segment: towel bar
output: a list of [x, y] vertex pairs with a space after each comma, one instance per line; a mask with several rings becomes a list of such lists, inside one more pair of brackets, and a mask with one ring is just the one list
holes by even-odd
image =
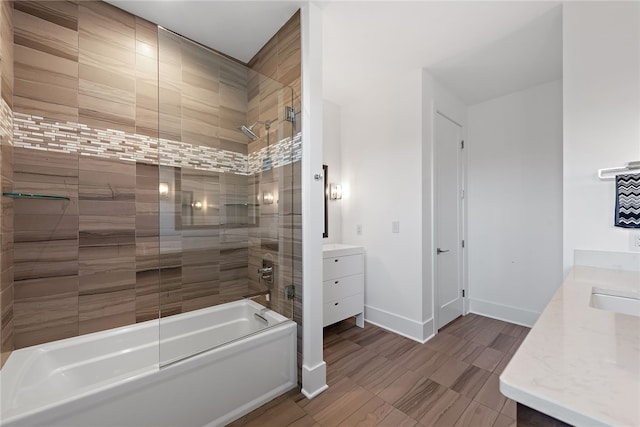
[[[631, 161], [633, 162], [628, 162], [625, 166], [619, 167], [599, 169], [598, 174], [599, 179], [604, 180], [611, 180], [615, 179], [615, 176], [622, 172], [636, 172], [640, 173], [640, 161]], [[606, 175], [610, 173], [612, 175]]]

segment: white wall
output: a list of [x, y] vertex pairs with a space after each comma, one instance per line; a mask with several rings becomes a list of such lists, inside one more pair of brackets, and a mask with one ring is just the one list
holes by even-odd
[[[344, 191], [342, 203], [342, 239], [346, 243], [363, 245], [366, 251], [365, 320], [419, 341], [427, 339], [434, 334], [433, 301], [433, 191], [432, 186], [433, 162], [433, 118], [436, 110], [466, 126], [466, 108], [463, 103], [435, 81], [427, 71], [411, 70], [377, 86], [367, 96], [341, 108], [342, 180]], [[392, 221], [400, 221], [400, 233], [392, 233]], [[362, 235], [357, 234], [357, 225], [362, 225]], [[325, 107], [325, 113], [333, 109]]]
[[[422, 110], [421, 105], [421, 70], [415, 69], [392, 77], [372, 88], [368, 94], [347, 105], [342, 105], [342, 178], [344, 193], [342, 202], [343, 242], [350, 244], [362, 245], [366, 252], [365, 318], [369, 321], [418, 340], [422, 340], [422, 316], [421, 167]], [[392, 221], [400, 221], [400, 233], [392, 233]], [[357, 224], [362, 225], [362, 235], [356, 235]]]
[[470, 311], [521, 324], [532, 325], [562, 281], [562, 81], [555, 81], [469, 107], [467, 152], [468, 172], [467, 202], [468, 210], [468, 266]]
[[564, 268], [566, 273], [573, 263], [573, 249], [621, 251], [629, 250], [629, 230], [613, 227], [615, 194], [613, 181], [599, 181], [596, 169], [621, 166], [628, 162], [640, 159], [640, 2], [565, 2], [563, 6], [564, 186]]
[[[423, 339], [427, 339], [436, 332], [433, 307], [435, 296], [435, 273], [434, 269], [435, 261], [434, 246], [435, 233], [434, 224], [434, 197], [435, 193], [434, 184], [434, 126], [435, 114], [439, 112], [461, 125], [464, 139], [466, 134], [467, 122], [467, 109], [463, 102], [435, 79], [429, 71], [423, 69], [422, 76], [422, 130], [423, 134], [422, 147], [422, 168], [421, 172], [422, 182], [422, 243], [422, 275]], [[466, 278], [466, 269], [462, 279]]]
[[[328, 165], [328, 171], [329, 183], [342, 184], [341, 123], [341, 111], [340, 106], [325, 99], [323, 103], [323, 164]], [[323, 239], [323, 243], [342, 243], [342, 200], [328, 200], [328, 237]]]

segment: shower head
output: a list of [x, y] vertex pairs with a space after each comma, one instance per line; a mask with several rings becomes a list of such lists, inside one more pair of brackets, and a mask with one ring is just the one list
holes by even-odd
[[260, 138], [254, 133], [252, 129], [257, 123], [257, 122], [252, 125], [248, 127], [246, 125], [242, 125], [240, 129], [243, 133], [253, 141], [255, 141]]
[[257, 121], [250, 126], [243, 125], [239, 128], [243, 133], [253, 141], [255, 141], [259, 139], [259, 137], [253, 130], [255, 126], [259, 124], [263, 124], [264, 125], [266, 130], [268, 131], [269, 130], [271, 125], [275, 120], [269, 120], [265, 121]]

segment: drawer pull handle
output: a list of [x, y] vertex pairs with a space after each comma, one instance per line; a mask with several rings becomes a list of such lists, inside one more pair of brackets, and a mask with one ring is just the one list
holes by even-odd
[[338, 283], [339, 285], [339, 280], [338, 282], [337, 280], [333, 283], [337, 285]]
[[340, 304], [337, 302], [335, 302], [334, 305], [337, 306]]
[[335, 259], [334, 262], [338, 262], [339, 260], [340, 259]]

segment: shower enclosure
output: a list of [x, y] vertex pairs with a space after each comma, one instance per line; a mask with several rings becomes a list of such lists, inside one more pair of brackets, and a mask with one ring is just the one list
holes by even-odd
[[[10, 112], [13, 145], [2, 154], [11, 153], [12, 163], [2, 171], [11, 175], [11, 188], [3, 188], [3, 215], [14, 215], [3, 223], [3, 242], [11, 241], [11, 281], [3, 277], [3, 303], [11, 308], [12, 319], [2, 322], [7, 359], [2, 369], [0, 417], [20, 425], [21, 417], [41, 415], [60, 399], [87, 399], [97, 388], [108, 389], [117, 382], [133, 384], [133, 376], [164, 372], [166, 376], [213, 349], [226, 354], [238, 348], [237, 342], [248, 335], [260, 335], [259, 342], [285, 328], [296, 330], [292, 319], [301, 324], [302, 253], [301, 246], [301, 133], [299, 92], [244, 65], [99, 1], [67, 4], [80, 10], [80, 34], [88, 28], [109, 29], [121, 22], [135, 22], [136, 31], [129, 34], [104, 34], [78, 47], [78, 64], [101, 56], [82, 82], [77, 115], [61, 118], [55, 93], [46, 95], [50, 105], [39, 99], [42, 111], [15, 110]], [[170, 345], [178, 315], [191, 320], [180, 323], [207, 330], [224, 324], [228, 333], [217, 334], [180, 332], [189, 345]], [[135, 51], [125, 54], [113, 48], [112, 37]], [[28, 79], [30, 75], [24, 68], [16, 68], [16, 78]], [[15, 6], [23, 16], [33, 12], [27, 4]], [[219, 313], [241, 313], [230, 321]], [[22, 32], [30, 20], [15, 23]], [[88, 78], [97, 80], [87, 91]]]
[[[293, 90], [244, 66], [161, 28], [158, 35], [159, 85], [159, 260], [160, 364], [164, 365], [192, 355], [163, 351], [164, 320], [173, 315], [242, 299], [249, 298], [289, 319], [294, 318], [295, 282], [300, 283], [300, 183], [299, 176], [300, 138], [297, 116], [300, 106]], [[198, 351], [205, 351], [225, 342], [202, 340]], [[252, 329], [239, 324], [237, 330], [240, 335], [252, 333]]]

